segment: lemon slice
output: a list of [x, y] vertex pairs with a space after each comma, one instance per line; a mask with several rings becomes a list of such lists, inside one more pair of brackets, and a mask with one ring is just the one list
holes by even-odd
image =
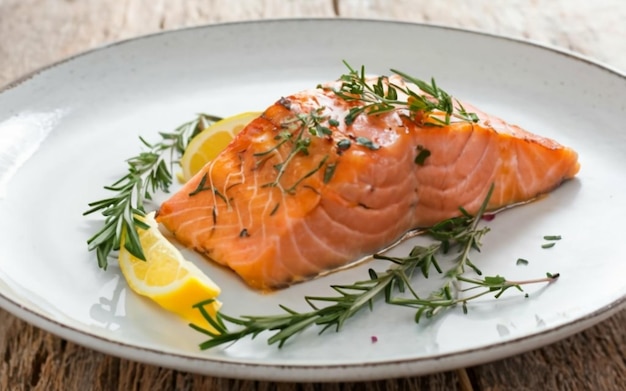
[[211, 125], [193, 138], [187, 147], [180, 161], [182, 169], [182, 174], [179, 178], [182, 182], [186, 182], [195, 174], [207, 163], [216, 157], [248, 123], [262, 114], [258, 112], [245, 112], [225, 118]]
[[206, 327], [211, 327], [194, 305], [205, 300], [215, 299], [214, 303], [204, 306], [213, 317], [222, 304], [216, 299], [220, 293], [220, 289], [211, 279], [192, 263], [184, 259], [180, 251], [162, 235], [152, 212], [141, 219], [150, 227], [144, 230], [138, 227], [138, 235], [147, 261], [137, 258], [124, 248], [124, 237], [122, 241], [118, 259], [121, 270], [130, 288], [138, 294], [149, 298], [165, 309], [177, 314], [189, 322]]

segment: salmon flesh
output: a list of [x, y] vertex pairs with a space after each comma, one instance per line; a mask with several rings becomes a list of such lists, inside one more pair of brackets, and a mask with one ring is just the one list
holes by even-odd
[[[575, 151], [552, 140], [532, 134], [467, 104], [456, 103], [457, 107], [472, 114], [472, 120], [453, 118], [447, 121], [445, 113], [437, 111], [414, 111], [402, 104], [386, 110], [363, 109], [367, 102], [338, 95], [343, 82], [337, 81], [280, 99], [245, 127], [219, 156], [209, 163], [160, 207], [157, 218], [182, 244], [233, 270], [250, 286], [262, 290], [281, 288], [341, 267], [389, 246], [410, 230], [431, 225], [458, 215], [460, 206], [472, 213], [476, 213], [493, 183], [494, 189], [487, 209], [493, 210], [528, 201], [553, 189], [579, 171], [578, 155]], [[410, 102], [412, 98], [402, 92], [405, 87], [431, 99], [416, 86], [397, 76], [368, 78], [367, 82], [388, 91], [390, 83], [401, 88], [396, 100]]]

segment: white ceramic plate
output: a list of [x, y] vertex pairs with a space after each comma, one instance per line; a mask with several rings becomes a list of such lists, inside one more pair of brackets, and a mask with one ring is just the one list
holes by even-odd
[[[154, 35], [108, 46], [64, 61], [10, 85], [0, 93], [0, 304], [12, 313], [65, 338], [111, 354], [174, 368], [226, 377], [300, 381], [360, 380], [422, 374], [485, 362], [548, 344], [592, 325], [624, 307], [626, 292], [626, 249], [623, 244], [623, 223], [626, 219], [626, 131], [626, 78], [618, 73], [573, 56], [523, 42], [447, 28], [411, 24], [350, 20], [282, 20], [209, 26]], [[141, 150], [137, 135], [152, 139], [203, 111], [225, 116], [242, 111], [263, 109], [283, 95], [333, 79], [344, 73], [342, 58], [357, 66], [364, 63], [370, 73], [387, 73], [392, 66], [422, 78], [436, 77], [439, 84], [455, 95], [534, 132], [554, 138], [579, 150], [582, 169], [577, 179], [566, 183], [542, 201], [502, 213], [490, 225], [493, 231], [485, 238], [482, 256], [474, 259], [487, 275], [500, 274], [512, 279], [525, 279], [560, 271], [561, 278], [549, 287], [528, 286], [529, 298], [514, 294], [471, 304], [467, 316], [458, 308], [416, 326], [411, 310], [376, 303], [374, 311], [359, 313], [340, 333], [309, 331], [280, 349], [265, 344], [265, 336], [204, 352], [196, 346], [205, 339], [183, 323], [128, 291], [115, 264], [105, 272], [97, 268], [94, 254], [87, 252], [85, 240], [99, 228], [99, 217], [82, 217], [88, 203], [108, 194], [101, 188], [124, 174], [124, 160]], [[367, 277], [363, 266], [264, 296], [247, 289], [236, 277], [186, 252], [223, 287], [224, 312], [232, 315], [277, 313], [279, 303], [305, 310], [304, 294], [331, 294], [330, 283], [348, 283]], [[560, 234], [564, 238], [550, 250], [541, 249], [544, 234]], [[518, 256], [530, 260], [528, 266], [516, 266]]]

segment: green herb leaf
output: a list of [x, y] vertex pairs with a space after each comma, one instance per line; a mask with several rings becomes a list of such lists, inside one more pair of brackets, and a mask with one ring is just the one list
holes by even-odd
[[328, 164], [327, 164], [325, 169], [323, 181], [325, 184], [329, 183], [333, 176], [336, 168], [336, 163], [330, 163]]
[[357, 145], [360, 145], [365, 147], [371, 150], [376, 150], [380, 149], [380, 145], [365, 137], [356, 137], [355, 141]]
[[417, 165], [423, 166], [425, 162], [425, 161], [431, 154], [431, 152], [423, 146], [418, 144], [417, 149], [418, 153], [414, 161]]
[[337, 148], [341, 151], [346, 150], [351, 146], [351, 142], [350, 139], [342, 139], [337, 142]]

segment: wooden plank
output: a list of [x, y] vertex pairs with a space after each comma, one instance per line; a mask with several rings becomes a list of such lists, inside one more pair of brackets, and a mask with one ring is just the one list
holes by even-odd
[[624, 326], [626, 322], [626, 311], [622, 311], [606, 321], [581, 333], [549, 346], [507, 359], [469, 369], [477, 389], [486, 390], [524, 389], [533, 390], [574, 390], [578, 389], [595, 390], [626, 390], [626, 334]]
[[43, 2], [36, 0], [0, 0], [0, 38], [0, 58], [2, 62], [0, 69], [0, 87], [18, 77], [55, 61], [101, 45], [150, 33], [211, 23], [240, 21], [253, 19], [299, 17], [331, 17], [335, 14], [331, 0], [308, 0], [304, 2], [275, 0], [196, 0], [175, 2], [166, 0], [75, 1], [53, 0]]
[[61, 339], [25, 323], [0, 309], [0, 390], [7, 390], [130, 390], [220, 390], [229, 391], [280, 390], [284, 391], [307, 390], [353, 390], [376, 391], [392, 389], [443, 391], [456, 389], [457, 379], [455, 372], [440, 373], [429, 376], [362, 383], [313, 383], [306, 385], [295, 383], [279, 383], [209, 377], [147, 365], [106, 355]]

